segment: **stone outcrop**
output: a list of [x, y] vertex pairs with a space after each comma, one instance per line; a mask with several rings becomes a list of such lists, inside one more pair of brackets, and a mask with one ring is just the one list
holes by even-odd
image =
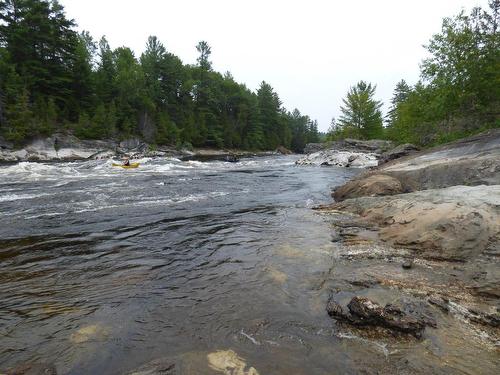
[[388, 175], [380, 174], [376, 174], [360, 179], [355, 179], [350, 181], [336, 189], [332, 195], [336, 201], [342, 201], [348, 198], [355, 198], [365, 196], [382, 196], [403, 193], [403, 187], [399, 180]]
[[367, 140], [369, 141], [350, 139], [323, 143], [314, 143], [306, 145], [304, 151], [307, 155], [297, 160], [296, 165], [330, 166], [364, 168], [373, 167], [378, 165], [378, 160], [381, 153], [393, 147], [392, 142], [381, 140]]
[[411, 155], [385, 164], [378, 168], [376, 172], [387, 174], [399, 180], [403, 185], [404, 191], [414, 191], [428, 189], [443, 188], [458, 185], [500, 185], [500, 128], [479, 135]]
[[[444, 188], [459, 185], [473, 186], [480, 185], [500, 185], [500, 129], [498, 129], [442, 146], [419, 152], [409, 156], [390, 161], [355, 178], [356, 182], [350, 181], [351, 189], [353, 185], [363, 186], [371, 180], [373, 175], [384, 175], [389, 176], [399, 181], [402, 187], [402, 192], [410, 192], [428, 189]], [[338, 194], [338, 199], [354, 198], [361, 195]], [[366, 190], [366, 196], [373, 195], [371, 190]], [[342, 186], [336, 190], [345, 190]], [[391, 194], [389, 189], [386, 194]]]
[[319, 152], [307, 155], [296, 161], [297, 165], [331, 166], [362, 168], [376, 166], [378, 163], [377, 155], [372, 153], [353, 152], [347, 151], [329, 150], [319, 151]]

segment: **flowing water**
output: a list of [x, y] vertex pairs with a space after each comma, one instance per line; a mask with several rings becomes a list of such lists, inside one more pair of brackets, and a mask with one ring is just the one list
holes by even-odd
[[184, 161], [173, 159], [144, 159], [139, 169], [127, 170], [111, 167], [111, 161], [93, 161], [70, 163], [22, 163], [0, 166], [0, 369], [28, 362], [54, 363], [59, 374], [124, 374], [158, 358], [175, 362], [180, 374], [305, 374], [347, 374], [368, 373], [383, 368], [390, 353], [385, 344], [340, 333], [324, 311], [328, 293], [321, 283], [334, 261], [335, 255], [328, 223], [310, 207], [330, 201], [329, 192], [331, 187], [342, 183], [359, 172], [351, 169], [298, 167], [294, 165], [294, 157], [265, 157], [245, 160], [237, 163]]
[[[312, 362], [320, 374], [333, 363], [349, 369], [348, 359], [337, 360], [345, 354], [332, 352], [316, 364], [318, 353], [311, 357], [312, 348], [319, 343], [326, 348], [335, 338], [328, 333], [331, 323], [313, 287], [316, 276], [330, 266], [329, 232], [325, 223], [309, 209], [312, 205], [328, 201], [329, 186], [341, 183], [357, 172], [346, 169], [308, 168], [295, 167], [293, 157], [250, 158], [238, 163], [182, 161], [174, 159], [141, 160], [142, 166], [135, 170], [112, 169], [110, 160], [69, 163], [22, 163], [0, 166], [0, 369], [31, 360], [55, 363], [60, 373], [123, 373], [155, 358], [232, 349], [262, 373], [271, 372], [287, 373], [291, 367], [308, 374]], [[260, 342], [256, 333], [265, 329], [267, 342]], [[207, 364], [200, 364], [197, 374], [211, 371]]]

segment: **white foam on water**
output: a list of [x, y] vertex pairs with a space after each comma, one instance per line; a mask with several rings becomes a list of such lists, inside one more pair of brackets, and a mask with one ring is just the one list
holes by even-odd
[[45, 196], [49, 196], [54, 195], [56, 194], [42, 193], [40, 194], [6, 194], [0, 195], [0, 202], [7, 202], [21, 200], [25, 200], [39, 198]]

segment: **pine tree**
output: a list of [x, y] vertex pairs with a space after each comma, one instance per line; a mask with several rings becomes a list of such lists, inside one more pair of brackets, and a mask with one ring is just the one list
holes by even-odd
[[376, 87], [363, 81], [361, 81], [349, 89], [346, 98], [343, 99], [343, 105], [341, 109], [342, 114], [339, 119], [339, 124], [342, 128], [343, 133], [348, 136], [358, 137], [365, 139], [372, 139], [381, 138], [383, 134], [382, 119], [382, 114], [380, 110], [382, 103], [374, 99], [374, 96]]

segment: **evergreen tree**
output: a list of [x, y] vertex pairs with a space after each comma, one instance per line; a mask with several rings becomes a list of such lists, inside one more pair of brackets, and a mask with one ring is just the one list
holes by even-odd
[[386, 120], [389, 127], [396, 121], [397, 117], [397, 109], [398, 105], [399, 105], [407, 100], [409, 95], [411, 91], [411, 87], [407, 84], [405, 80], [400, 80], [396, 85], [391, 101], [391, 105], [386, 116]]
[[342, 131], [348, 136], [366, 139], [372, 139], [381, 138], [383, 134], [382, 119], [382, 115], [380, 110], [382, 103], [374, 99], [374, 96], [376, 87], [363, 81], [360, 81], [348, 91], [346, 98], [343, 99], [343, 106], [341, 106], [342, 115], [339, 119], [339, 124], [342, 128]]

